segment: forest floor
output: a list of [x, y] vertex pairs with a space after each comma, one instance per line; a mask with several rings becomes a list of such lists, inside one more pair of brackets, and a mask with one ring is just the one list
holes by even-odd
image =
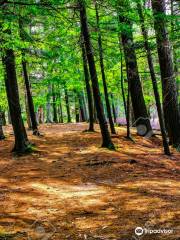
[[[101, 140], [99, 132], [92, 133], [82, 132], [87, 128], [87, 124], [80, 124], [60, 124], [42, 125], [40, 129], [44, 136], [39, 138], [32, 135], [29, 130], [28, 134], [32, 142], [36, 144], [36, 151], [27, 156], [16, 157], [11, 152], [13, 141], [12, 130], [9, 126], [5, 128], [6, 140], [0, 143], [0, 239], [37, 240], [79, 240], [83, 239], [92, 240], [128, 240], [132, 239], [155, 240], [161, 239], [174, 240], [180, 239], [180, 227], [178, 217], [180, 200], [179, 177], [180, 167], [178, 163], [180, 159], [180, 154], [175, 152], [170, 158], [162, 154], [161, 141], [159, 137], [154, 137], [150, 139], [139, 137], [134, 134], [135, 143], [127, 141], [124, 137], [126, 132], [125, 127], [117, 127], [118, 137], [114, 137], [113, 140], [117, 147], [116, 152], [100, 148]], [[170, 234], [144, 234], [139, 237], [135, 234], [135, 227], [151, 229], [170, 229]]]

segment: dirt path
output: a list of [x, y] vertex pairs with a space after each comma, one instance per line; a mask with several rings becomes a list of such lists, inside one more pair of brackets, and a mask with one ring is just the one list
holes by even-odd
[[[101, 141], [99, 133], [86, 133], [81, 131], [86, 130], [86, 124], [74, 124], [62, 125], [46, 125], [40, 127], [45, 136], [40, 138], [31, 136], [29, 131], [30, 138], [36, 145], [38, 151], [30, 155], [18, 158], [9, 153], [13, 143], [10, 127], [5, 129], [8, 134], [6, 141], [0, 143], [0, 169], [1, 173], [0, 182], [0, 239], [65, 240], [97, 239], [118, 240], [140, 239], [149, 240], [157, 239], [177, 240], [180, 233], [177, 229], [178, 223], [180, 197], [178, 160], [180, 160], [180, 154], [174, 153], [172, 157], [165, 157], [162, 153], [160, 140], [156, 138], [150, 140], [134, 136], [136, 144], [129, 142], [122, 137], [125, 133], [125, 128], [118, 128], [119, 137], [113, 139], [118, 149], [114, 152], [99, 148]], [[134, 231], [137, 226], [152, 229], [171, 229], [174, 233], [166, 234], [146, 234], [138, 238]]]

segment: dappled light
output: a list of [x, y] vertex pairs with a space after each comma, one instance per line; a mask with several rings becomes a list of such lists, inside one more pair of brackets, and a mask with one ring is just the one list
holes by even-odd
[[[176, 220], [178, 212], [179, 195], [180, 191], [177, 176], [179, 169], [177, 162], [180, 156], [176, 152], [170, 157], [165, 157], [158, 145], [154, 144], [153, 139], [145, 139], [141, 142], [138, 136], [134, 136], [136, 144], [128, 142], [123, 138], [124, 128], [116, 128], [120, 138], [113, 139], [116, 145], [123, 146], [114, 151], [107, 150], [99, 147], [100, 137], [98, 132], [91, 134], [82, 132], [86, 128], [86, 124], [81, 124], [81, 127], [72, 124], [67, 126], [67, 130], [63, 125], [41, 126], [41, 130], [44, 134], [44, 138], [31, 137], [36, 144], [37, 151], [28, 156], [24, 156], [17, 158], [10, 154], [7, 156], [1, 148], [0, 153], [0, 158], [2, 159], [0, 184], [1, 188], [0, 196], [1, 200], [1, 218], [0, 220], [1, 232], [15, 234], [21, 234], [21, 238], [16, 239], [27, 239], [28, 234], [36, 236], [36, 228], [31, 227], [36, 222], [40, 223], [46, 229], [56, 228], [51, 239], [85, 239], [85, 236], [90, 239], [119, 239], [118, 236], [124, 236], [125, 239], [134, 235], [134, 229], [138, 226], [143, 226], [148, 221], [152, 221], [155, 227], [177, 228], [178, 224]], [[173, 236], [169, 235], [167, 239], [173, 239], [179, 234], [174, 232]], [[57, 139], [52, 139], [53, 133], [58, 130]], [[7, 146], [11, 140], [10, 136], [3, 145]], [[152, 155], [147, 149], [147, 147], [155, 150]], [[133, 159], [137, 161], [133, 164], [129, 161]], [[10, 127], [6, 131], [11, 132]], [[73, 131], [73, 135], [68, 134]], [[156, 141], [161, 141], [157, 137]], [[139, 149], [142, 150], [140, 155]]]
[[180, 73], [179, 28], [180, 2], [175, 0], [16, 0], [0, 0], [0, 240], [180, 240], [180, 164]]

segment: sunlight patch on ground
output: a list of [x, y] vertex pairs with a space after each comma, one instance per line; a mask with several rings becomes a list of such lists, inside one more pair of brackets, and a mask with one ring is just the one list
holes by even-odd
[[[0, 178], [0, 183], [8, 183], [9, 182], [8, 179], [2, 178]], [[1, 185], [0, 187], [2, 187]]]
[[[162, 193], [175, 194], [180, 194], [180, 186], [178, 181], [171, 180], [165, 179], [164, 178], [161, 182], [160, 179], [157, 179], [157, 181], [153, 180], [149, 180], [149, 181], [144, 180], [140, 182], [140, 181], [132, 183], [129, 183], [128, 186], [132, 189], [141, 188], [145, 188], [148, 192], [157, 191], [162, 191]], [[119, 184], [118, 187], [120, 188], [125, 186], [127, 184]]]
[[137, 194], [137, 197], [134, 199], [129, 199], [127, 203], [126, 201], [125, 209], [129, 211], [130, 210], [142, 211], [143, 212], [149, 210], [150, 210], [150, 206], [155, 204], [157, 207], [161, 207], [166, 205], [166, 203], [162, 201], [163, 200], [157, 197], [149, 198], [151, 197], [143, 197], [141, 196], [140, 198]]
[[55, 186], [52, 186], [39, 183], [32, 183], [31, 186], [32, 187], [39, 190], [46, 192], [50, 193], [48, 194], [53, 194], [58, 195], [58, 197], [65, 199], [69, 198], [78, 197], [90, 196], [94, 195], [103, 194], [106, 192], [103, 187], [100, 187], [94, 184], [75, 185], [71, 185], [59, 183], [59, 187]]
[[[178, 201], [179, 185], [177, 177], [179, 153], [173, 153], [172, 158], [165, 157], [158, 139], [148, 140], [134, 136], [135, 144], [124, 139], [125, 133], [125, 128], [116, 128], [120, 134], [117, 138], [113, 138], [113, 141], [118, 148], [117, 151], [110, 151], [100, 147], [101, 141], [99, 133], [86, 134], [82, 131], [88, 126], [80, 124], [54, 125], [40, 125], [40, 130], [45, 133], [43, 138], [38, 138], [30, 135], [30, 139], [36, 144], [38, 151], [26, 156], [15, 158], [10, 152], [11, 135], [9, 142], [4, 142], [3, 153], [0, 152], [2, 175], [0, 179], [2, 196], [1, 199], [1, 213], [0, 226], [8, 232], [11, 232], [8, 225], [10, 221], [15, 223], [15, 232], [24, 232], [25, 229], [31, 227], [33, 222], [42, 221], [42, 226], [48, 227], [53, 223], [57, 231], [52, 239], [61, 240], [67, 239], [80, 240], [79, 234], [82, 234], [82, 240], [86, 235], [88, 240], [95, 239], [129, 239], [134, 231], [134, 226], [143, 226], [148, 220], [152, 220], [156, 225], [178, 227]], [[131, 164], [131, 160], [136, 160], [135, 164]], [[126, 232], [126, 236], [120, 236]], [[169, 238], [173, 240], [176, 238]]]
[[84, 149], [85, 148], [80, 149], [80, 154], [92, 154], [96, 152], [97, 152], [97, 147], [91, 146], [93, 147], [89, 147]]

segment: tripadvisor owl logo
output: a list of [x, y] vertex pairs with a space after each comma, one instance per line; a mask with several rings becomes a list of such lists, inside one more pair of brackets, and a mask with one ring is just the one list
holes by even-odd
[[136, 227], [135, 232], [136, 235], [138, 236], [142, 236], [143, 234], [147, 235], [145, 234], [171, 234], [173, 233], [173, 229], [149, 229], [140, 227]]
[[144, 231], [142, 227], [136, 227], [135, 232], [136, 235], [139, 236], [143, 235]]

